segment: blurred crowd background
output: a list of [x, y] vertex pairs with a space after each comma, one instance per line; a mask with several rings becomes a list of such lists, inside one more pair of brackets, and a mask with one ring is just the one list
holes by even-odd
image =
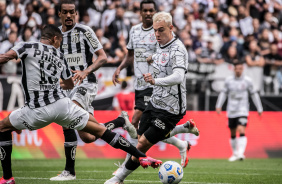
[[[252, 78], [258, 91], [262, 95], [280, 96], [282, 92], [282, 31], [282, 0], [155, 0], [159, 11], [170, 12], [173, 16], [174, 32], [183, 42], [189, 54], [189, 71], [187, 75], [187, 89], [191, 96], [188, 100], [193, 109], [198, 109], [199, 101], [193, 94], [198, 95], [203, 92], [205, 98], [220, 90], [225, 78], [232, 73], [232, 63], [245, 61], [246, 74]], [[140, 23], [140, 0], [76, 0], [78, 11], [77, 22], [90, 26], [94, 30], [108, 57], [108, 64], [104, 67], [115, 67], [119, 65], [127, 52], [126, 45], [128, 41], [130, 27]], [[59, 0], [0, 0], [0, 53], [5, 53], [17, 43], [23, 41], [37, 41], [40, 37], [40, 29], [47, 24], [54, 24], [60, 26], [60, 20], [58, 16], [58, 10]], [[20, 61], [13, 60], [2, 66], [0, 71], [1, 75], [21, 75]], [[127, 70], [127, 76], [133, 76], [132, 67]], [[204, 106], [210, 106], [206, 100]]]

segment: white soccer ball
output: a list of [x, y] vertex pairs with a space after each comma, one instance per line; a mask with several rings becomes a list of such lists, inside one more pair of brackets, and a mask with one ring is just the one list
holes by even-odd
[[164, 163], [160, 166], [159, 173], [158, 173], [160, 181], [164, 184], [177, 184], [182, 180], [183, 176], [183, 170], [182, 168], [177, 162], [173, 161], [168, 161]]

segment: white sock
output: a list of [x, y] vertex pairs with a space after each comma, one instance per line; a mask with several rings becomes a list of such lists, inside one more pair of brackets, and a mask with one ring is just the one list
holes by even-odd
[[244, 156], [245, 151], [247, 143], [247, 139], [246, 136], [240, 136], [238, 139], [238, 155], [240, 156]]
[[236, 138], [232, 139], [231, 137], [230, 142], [230, 144], [232, 149], [233, 155], [237, 155], [237, 139]]
[[119, 169], [115, 176], [116, 177], [123, 181], [127, 176], [131, 174], [134, 170], [129, 170], [125, 168], [127, 167], [121, 167], [123, 168]]
[[161, 141], [175, 146], [181, 151], [183, 151], [184, 148], [186, 151], [186, 141], [183, 141], [179, 139], [174, 136], [167, 139], [163, 139], [165, 140]]
[[184, 127], [183, 124], [181, 125], [177, 125], [170, 133], [170, 137], [171, 137], [177, 134], [182, 133], [190, 133], [188, 132], [189, 130], [189, 129]]

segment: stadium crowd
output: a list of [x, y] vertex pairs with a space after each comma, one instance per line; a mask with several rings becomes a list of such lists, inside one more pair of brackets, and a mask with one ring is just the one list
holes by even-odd
[[[276, 85], [279, 93], [282, 85], [282, 74], [281, 70], [282, 60], [282, 0], [156, 0], [159, 11], [163, 11], [170, 12], [173, 16], [174, 32], [182, 41], [186, 46], [189, 56], [189, 63], [202, 63], [214, 65], [219, 65], [223, 63], [235, 63], [239, 61], [244, 61], [249, 68], [260, 68], [262, 82], [266, 85]], [[127, 52], [126, 45], [128, 41], [130, 28], [134, 25], [140, 23], [140, 0], [76, 0], [79, 13], [77, 17], [78, 22], [92, 27], [101, 43], [108, 57], [108, 64], [105, 66], [118, 66], [123, 59]], [[58, 10], [59, 0], [0, 0], [0, 53], [5, 53], [17, 43], [23, 41], [35, 41], [39, 39], [41, 35], [41, 29], [44, 25], [49, 24], [61, 25], [58, 16]], [[1, 67], [0, 75], [12, 75], [21, 74], [20, 60], [12, 60]], [[132, 69], [128, 69], [127, 74], [132, 76]], [[254, 74], [253, 78], [258, 77]]]

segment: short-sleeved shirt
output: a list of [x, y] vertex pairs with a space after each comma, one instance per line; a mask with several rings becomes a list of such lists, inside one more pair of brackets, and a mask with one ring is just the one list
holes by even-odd
[[70, 78], [72, 75], [69, 67], [66, 60], [61, 52], [54, 47], [50, 45], [46, 45], [40, 42], [21, 42], [11, 49], [17, 53], [18, 58], [20, 58], [22, 63], [22, 87], [25, 95], [25, 99], [26, 103], [31, 109], [45, 106], [54, 102], [66, 96], [60, 87], [59, 79], [61, 78], [65, 80]]

